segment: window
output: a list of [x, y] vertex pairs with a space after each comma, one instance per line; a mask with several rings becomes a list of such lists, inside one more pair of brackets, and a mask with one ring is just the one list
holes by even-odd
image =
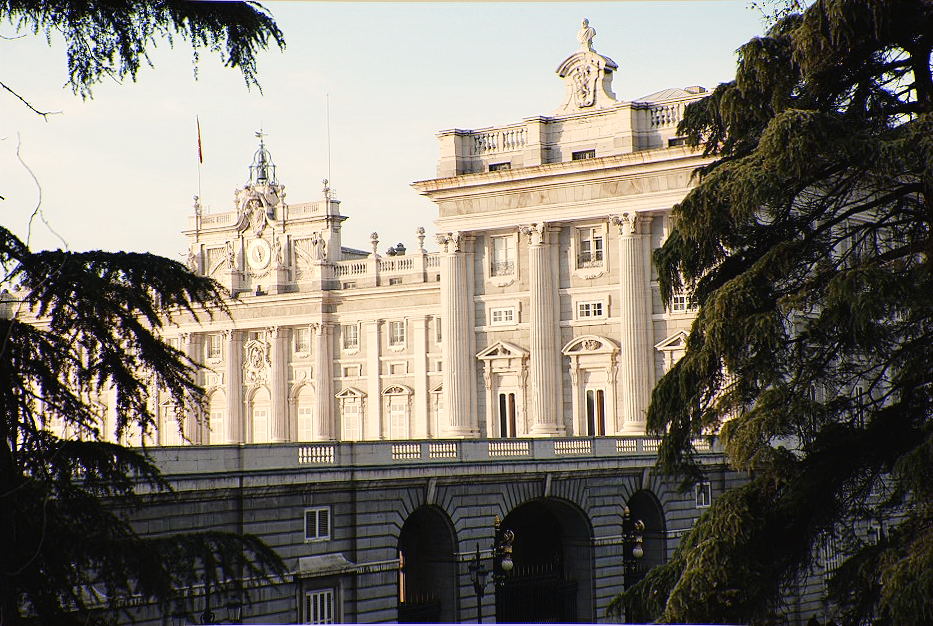
[[306, 386], [301, 389], [297, 399], [297, 441], [304, 442], [313, 441], [314, 437], [313, 410], [314, 397]]
[[706, 481], [695, 484], [696, 508], [705, 508], [711, 506], [711, 482]]
[[434, 318], [435, 330], [435, 343], [442, 343], [443, 335], [442, 320], [439, 316]]
[[490, 276], [510, 276], [515, 274], [515, 239], [511, 236], [497, 236], [491, 238], [491, 253]]
[[352, 365], [350, 366], [345, 366], [342, 371], [344, 377], [359, 377], [361, 372], [361, 365]]
[[605, 436], [605, 394], [603, 389], [587, 389], [585, 396], [586, 402], [587, 436]]
[[515, 393], [498, 393], [499, 436], [503, 438], [512, 438], [516, 436], [516, 414]]
[[404, 345], [406, 340], [405, 327], [405, 321], [391, 321], [389, 324], [389, 345], [394, 346], [400, 346]]
[[395, 386], [387, 389], [384, 393], [387, 398], [387, 410], [389, 421], [389, 433], [390, 439], [396, 440], [407, 439], [409, 436], [409, 396], [408, 391], [404, 388], [399, 386]]
[[344, 351], [345, 350], [355, 350], [359, 348], [359, 327], [355, 323], [350, 325], [342, 325], [341, 330]]
[[694, 312], [697, 310], [697, 305], [695, 300], [689, 295], [685, 293], [678, 293], [673, 296], [670, 307], [671, 313], [679, 314]]
[[515, 307], [498, 307], [490, 309], [490, 325], [510, 325], [515, 323]]
[[675, 137], [668, 140], [668, 147], [673, 147], [686, 145], [686, 137]]
[[578, 228], [578, 233], [579, 249], [577, 263], [577, 268], [599, 267], [603, 265], [604, 255], [604, 240], [603, 229], [600, 227]]
[[496, 171], [503, 171], [511, 169], [511, 162], [503, 162], [499, 163], [489, 164], [489, 172]]
[[294, 351], [297, 353], [301, 353], [306, 354], [310, 352], [310, 329], [306, 327], [294, 329]]
[[305, 510], [304, 521], [305, 541], [321, 541], [330, 539], [330, 507], [318, 507]]
[[222, 358], [223, 354], [223, 336], [220, 334], [212, 334], [208, 336], [208, 358], [214, 360], [218, 360]]
[[400, 277], [391, 277], [393, 278], [389, 278], [389, 285], [398, 285], [402, 284], [402, 278]]
[[354, 281], [345, 281], [347, 282], [342, 282], [341, 288], [344, 289], [352, 289], [356, 287], [356, 282]]
[[362, 406], [362, 400], [360, 397], [346, 396], [341, 401], [341, 419], [343, 430], [343, 439], [347, 441], [359, 441], [361, 438], [361, 427], [360, 418]]
[[603, 301], [589, 301], [585, 302], [577, 302], [577, 319], [600, 318], [605, 317], [605, 309]]
[[596, 157], [596, 153], [595, 149], [590, 149], [588, 150], [576, 151], [572, 152], [572, 161], [581, 160], [592, 159]]
[[324, 589], [305, 592], [304, 599], [303, 624], [331, 624], [335, 623], [334, 599], [334, 589]]

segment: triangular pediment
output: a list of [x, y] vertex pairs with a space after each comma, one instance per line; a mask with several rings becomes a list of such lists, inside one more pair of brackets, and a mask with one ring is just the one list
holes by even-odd
[[481, 360], [488, 360], [500, 358], [524, 358], [528, 356], [528, 352], [522, 348], [513, 344], [503, 341], [498, 341], [477, 354], [475, 357]]
[[688, 333], [685, 331], [681, 330], [655, 344], [655, 348], [660, 351], [682, 350], [686, 349]]
[[334, 396], [339, 399], [350, 398], [361, 398], [366, 396], [365, 392], [364, 392], [352, 387], [342, 390]]

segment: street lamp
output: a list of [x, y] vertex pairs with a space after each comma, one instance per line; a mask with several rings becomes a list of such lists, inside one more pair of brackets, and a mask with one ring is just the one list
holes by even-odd
[[[501, 585], [514, 566], [512, 558], [512, 552], [515, 535], [514, 531], [501, 528], [501, 521], [497, 514], [494, 521], [493, 564], [492, 570], [494, 585], [497, 587]], [[479, 545], [477, 543], [473, 561], [469, 566], [470, 577], [477, 599], [477, 623], [482, 623], [482, 603], [485, 592], [486, 578], [490, 572], [485, 567], [481, 560]]]
[[635, 581], [635, 577], [638, 572], [639, 560], [644, 557], [643, 540], [643, 533], [645, 529], [645, 523], [639, 519], [633, 519], [629, 507], [625, 506], [623, 511], [622, 528], [623, 552], [623, 590], [627, 590]]

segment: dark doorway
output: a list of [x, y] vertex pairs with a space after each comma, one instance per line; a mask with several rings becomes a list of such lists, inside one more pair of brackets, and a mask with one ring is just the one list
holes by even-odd
[[456, 565], [453, 554], [454, 532], [446, 515], [434, 506], [423, 506], [412, 513], [405, 522], [399, 537], [399, 553], [400, 565], [398, 595], [398, 622], [403, 623], [432, 623], [456, 621]]
[[[637, 583], [653, 568], [667, 562], [667, 540], [665, 518], [660, 502], [652, 492], [645, 490], [639, 490], [632, 495], [627, 502], [632, 520], [641, 520], [645, 527], [642, 533], [643, 541], [642, 545], [643, 557], [634, 561], [635, 565], [634, 570], [626, 582], [630, 585]], [[644, 623], [651, 620], [647, 614], [642, 614], [638, 606], [630, 605], [626, 609], [625, 623]]]
[[496, 589], [496, 622], [501, 623], [550, 623], [589, 622], [594, 621], [592, 581], [592, 535], [589, 523], [584, 513], [569, 503], [551, 497], [525, 503], [507, 515], [501, 527], [515, 531], [513, 554], [514, 569]]

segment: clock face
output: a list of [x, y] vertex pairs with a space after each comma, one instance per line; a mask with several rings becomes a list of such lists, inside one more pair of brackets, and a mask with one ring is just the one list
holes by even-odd
[[263, 269], [267, 267], [271, 260], [271, 246], [265, 239], [255, 239], [248, 244], [247, 251], [247, 259], [251, 268], [256, 269]]

